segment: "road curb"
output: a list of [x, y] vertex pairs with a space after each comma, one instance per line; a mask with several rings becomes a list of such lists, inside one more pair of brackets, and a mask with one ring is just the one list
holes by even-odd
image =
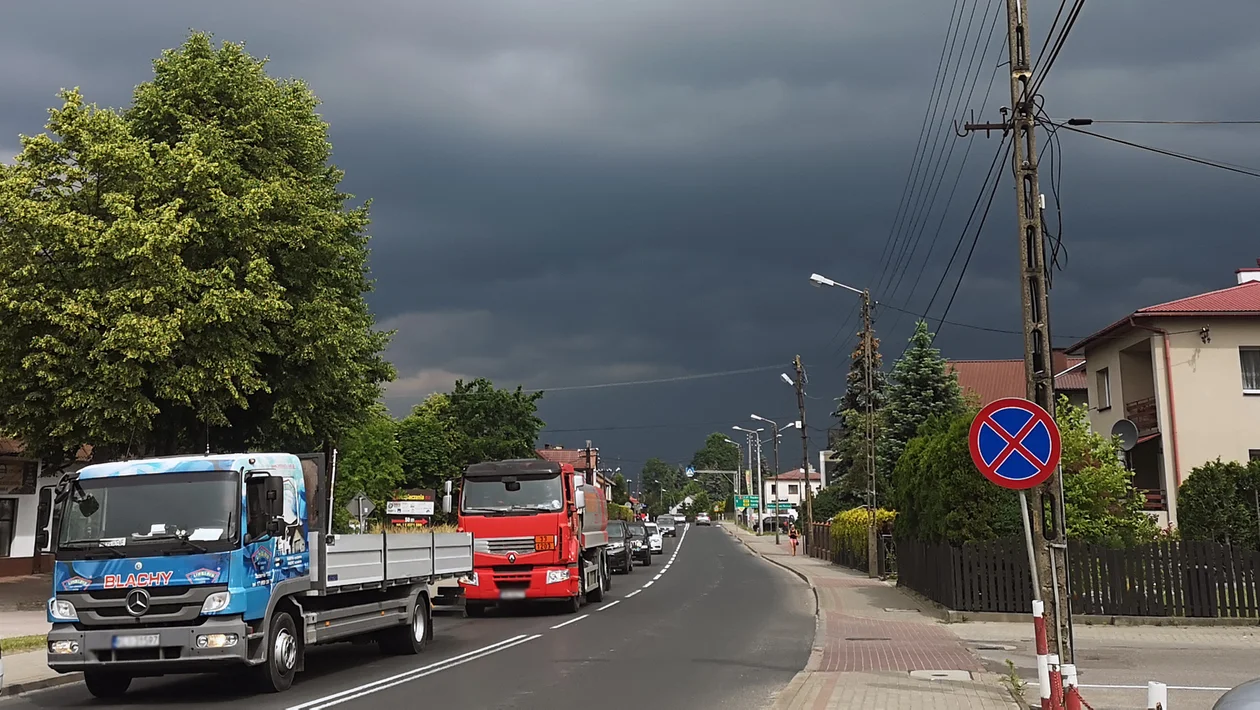
[[7, 684], [0, 691], [0, 698], [10, 698], [36, 691], [82, 682], [82, 673], [72, 673], [26, 682]]
[[816, 586], [808, 576], [798, 570], [770, 558], [762, 554], [750, 545], [736, 533], [723, 526], [724, 530], [733, 537], [751, 552], [760, 558], [766, 561], [792, 573], [806, 583], [810, 590], [813, 596], [815, 604], [814, 614], [816, 618], [820, 616], [820, 603]]

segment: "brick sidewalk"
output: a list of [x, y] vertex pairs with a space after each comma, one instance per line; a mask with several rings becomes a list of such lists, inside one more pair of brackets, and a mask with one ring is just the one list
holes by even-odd
[[[916, 611], [919, 604], [889, 584], [804, 555], [791, 556], [786, 538], [777, 547], [771, 538], [760, 538], [726, 523], [722, 526], [757, 554], [806, 578], [817, 593], [819, 611], [817, 635], [809, 664], [777, 695], [774, 710], [822, 710], [860, 708], [896, 710], [1007, 710], [1020, 707], [998, 681], [946, 626]], [[962, 671], [969, 680], [927, 680], [910, 676], [911, 671]]]

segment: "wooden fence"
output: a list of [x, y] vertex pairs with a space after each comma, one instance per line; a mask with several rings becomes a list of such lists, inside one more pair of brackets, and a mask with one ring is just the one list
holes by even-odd
[[[863, 571], [868, 571], [868, 552], [864, 544], [860, 550], [852, 550], [834, 545], [831, 534], [831, 522], [814, 523], [813, 534], [814, 546], [809, 552], [811, 556], [844, 566]], [[886, 535], [881, 535], [877, 542], [878, 567], [877, 572], [880, 577], [886, 577], [894, 571], [894, 561], [891, 548], [891, 538]]]
[[[1184, 617], [1260, 617], [1260, 552], [1210, 542], [1183, 541], [1156, 543], [1122, 549], [1069, 542], [1072, 607], [1075, 613], [1090, 615]], [[956, 611], [1030, 613], [1032, 597], [1026, 550], [1022, 540], [970, 543], [962, 546], [897, 539], [897, 583]]]

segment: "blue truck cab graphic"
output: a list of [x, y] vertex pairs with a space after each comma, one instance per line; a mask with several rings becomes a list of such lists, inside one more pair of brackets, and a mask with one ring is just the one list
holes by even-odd
[[52, 593], [48, 602], [48, 664], [58, 672], [82, 672], [89, 691], [98, 697], [119, 697], [136, 677], [247, 666], [263, 691], [285, 691], [302, 668], [305, 647], [370, 633], [390, 653], [418, 653], [430, 637], [428, 584], [472, 573], [472, 538], [465, 533], [376, 534], [336, 535], [329, 524], [337, 453], [326, 454], [252, 453], [170, 457], [94, 464], [62, 477], [51, 505], [41, 505], [41, 516], [50, 515], [55, 560]]

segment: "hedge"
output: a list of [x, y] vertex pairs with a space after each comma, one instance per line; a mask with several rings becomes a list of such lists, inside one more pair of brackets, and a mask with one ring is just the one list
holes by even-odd
[[[859, 507], [841, 512], [831, 519], [832, 551], [845, 550], [864, 559], [867, 553], [869, 514], [868, 509]], [[877, 529], [884, 530], [893, 525], [897, 512], [881, 508], [876, 511]]]
[[629, 506], [617, 504], [610, 501], [607, 505], [607, 511], [609, 520], [622, 520], [629, 521], [633, 520], [633, 512]]

